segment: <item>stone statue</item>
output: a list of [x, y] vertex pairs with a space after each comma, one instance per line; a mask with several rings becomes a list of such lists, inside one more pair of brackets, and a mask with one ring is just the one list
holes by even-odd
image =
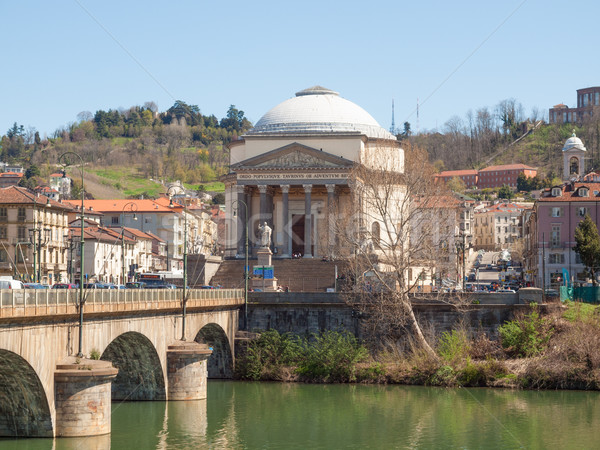
[[265, 248], [269, 248], [271, 241], [271, 236], [272, 230], [265, 221], [263, 225], [258, 227], [259, 230], [261, 234], [261, 247]]

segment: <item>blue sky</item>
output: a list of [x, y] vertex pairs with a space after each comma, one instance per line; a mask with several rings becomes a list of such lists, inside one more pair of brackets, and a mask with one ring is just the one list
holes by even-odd
[[169, 2], [62, 0], [55, 2], [39, 1], [1, 2], [3, 63], [0, 72], [0, 136], [15, 122], [38, 130], [42, 136], [77, 119], [78, 112], [142, 105], [146, 101], [155, 101], [163, 112], [179, 99], [199, 106], [202, 113], [224, 117], [230, 103], [242, 110], [254, 124], [266, 111], [303, 89], [318, 84], [334, 90], [367, 110], [385, 129], [390, 127], [392, 98], [395, 103], [395, 121], [398, 128], [407, 119], [416, 130], [416, 102], [420, 99], [419, 129], [440, 129], [453, 115], [463, 116], [468, 110], [497, 104], [501, 99], [516, 98], [528, 113], [533, 106], [545, 110], [561, 101], [573, 107], [577, 88], [600, 85], [597, 23], [600, 12], [598, 2], [575, 0], [571, 1], [507, 0], [502, 2], [462, 1], [301, 1], [212, 2], [184, 0]]

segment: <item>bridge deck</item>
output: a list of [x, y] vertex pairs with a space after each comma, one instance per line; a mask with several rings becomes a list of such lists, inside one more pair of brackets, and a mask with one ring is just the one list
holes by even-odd
[[[84, 313], [110, 313], [126, 311], [168, 310], [181, 308], [182, 293], [181, 289], [148, 289], [108, 290], [84, 290]], [[63, 290], [34, 290], [0, 290], [0, 319], [43, 316], [69, 315], [78, 313], [79, 289]], [[212, 290], [196, 289], [189, 289], [188, 294], [187, 308], [213, 308], [238, 306], [244, 304], [244, 291], [240, 289], [216, 289]]]

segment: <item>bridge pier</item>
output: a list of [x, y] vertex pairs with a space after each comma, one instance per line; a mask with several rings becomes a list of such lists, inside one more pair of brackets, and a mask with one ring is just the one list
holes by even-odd
[[90, 436], [109, 434], [111, 430], [111, 382], [116, 376], [119, 370], [112, 366], [111, 362], [95, 360], [81, 359], [71, 357], [57, 365], [54, 373], [55, 391], [55, 405], [56, 413], [55, 436], [67, 437]]
[[188, 342], [182, 340], [168, 346], [167, 357], [168, 397], [169, 401], [206, 399], [207, 395], [207, 359], [212, 354], [212, 350], [205, 344], [201, 344], [194, 341]]

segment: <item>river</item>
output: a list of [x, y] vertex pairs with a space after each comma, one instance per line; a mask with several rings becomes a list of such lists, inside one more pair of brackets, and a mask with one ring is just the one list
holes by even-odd
[[411, 386], [343, 385], [320, 385], [212, 381], [208, 382], [208, 400], [187, 402], [137, 402], [112, 404], [112, 434], [104, 437], [73, 439], [40, 439], [0, 440], [0, 449], [131, 449], [186, 449], [205, 448], [250, 449], [423, 448], [496, 449], [500, 448], [555, 449], [571, 448], [575, 449], [598, 448], [600, 444], [600, 393], [576, 391], [518, 391], [495, 389], [452, 389]]

